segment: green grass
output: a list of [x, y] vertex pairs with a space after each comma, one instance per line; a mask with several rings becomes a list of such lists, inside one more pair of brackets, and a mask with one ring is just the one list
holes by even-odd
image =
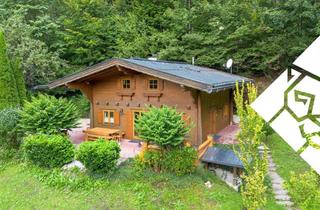
[[266, 143], [269, 148], [271, 152], [272, 157], [277, 166], [277, 170], [279, 174], [283, 179], [288, 180], [290, 179], [290, 173], [293, 172], [300, 174], [310, 170], [311, 169], [309, 165], [287, 144], [280, 136], [274, 133], [274, 134], [270, 135], [267, 140]]
[[[311, 170], [311, 168], [292, 148], [278, 135], [275, 133], [268, 137], [266, 143], [270, 150], [273, 160], [277, 166], [277, 171], [279, 174], [285, 181], [287, 184], [290, 180], [292, 172], [297, 175], [302, 174]], [[286, 187], [286, 184], [285, 186], [292, 198], [296, 206], [298, 206], [303, 209], [302, 207], [303, 203], [303, 200], [301, 200], [300, 192], [303, 187], [301, 186], [294, 185], [290, 187]], [[310, 193], [309, 191], [305, 193]], [[299, 183], [302, 184], [304, 183]]]
[[[69, 186], [77, 186], [77, 182], [70, 180], [63, 186], [58, 188], [49, 185], [56, 185], [52, 182], [60, 182], [47, 177], [45, 179], [37, 173], [32, 167], [26, 166], [20, 163], [11, 163], [4, 167], [0, 172], [0, 208], [3, 209], [106, 209], [226, 209], [230, 210], [242, 209], [240, 194], [227, 186], [210, 172], [200, 169], [194, 174], [179, 177], [166, 173], [159, 174], [149, 171], [138, 173], [132, 168], [130, 164], [122, 167], [112, 175], [102, 180], [84, 175], [93, 182], [103, 182], [103, 185], [93, 185], [96, 187], [87, 189], [83, 187], [75, 188]], [[268, 203], [266, 209], [282, 209], [272, 199], [268, 199]], [[206, 181], [210, 181], [214, 184], [211, 189], [206, 188], [204, 184]]]

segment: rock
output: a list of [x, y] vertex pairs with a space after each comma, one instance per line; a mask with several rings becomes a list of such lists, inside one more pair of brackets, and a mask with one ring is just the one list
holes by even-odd
[[67, 164], [62, 167], [63, 170], [69, 170], [76, 167], [77, 168], [81, 171], [85, 171], [86, 170], [85, 167], [80, 161], [75, 160], [71, 162], [72, 163]]
[[205, 184], [205, 185], [208, 189], [212, 188], [212, 183], [209, 181], [208, 180]]

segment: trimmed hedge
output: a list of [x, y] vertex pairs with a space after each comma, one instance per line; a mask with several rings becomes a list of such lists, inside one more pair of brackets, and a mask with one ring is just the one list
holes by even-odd
[[86, 169], [92, 172], [97, 172], [102, 173], [111, 171], [115, 169], [117, 162], [120, 157], [120, 147], [118, 143], [114, 141], [107, 141], [103, 139], [98, 139], [98, 140], [90, 142], [84, 142], [80, 144], [79, 148], [76, 153], [76, 159], [83, 163], [85, 165]]
[[43, 167], [52, 168], [57, 167], [61, 167], [67, 163], [71, 162], [73, 160], [75, 152], [75, 148], [69, 139], [65, 136], [57, 135], [53, 135], [37, 134], [35, 135], [30, 135], [25, 138], [22, 146], [26, 159], [36, 165]]

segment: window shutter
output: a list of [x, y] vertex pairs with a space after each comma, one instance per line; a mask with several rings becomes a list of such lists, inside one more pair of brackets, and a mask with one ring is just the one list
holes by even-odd
[[97, 118], [98, 124], [103, 124], [103, 111], [98, 111], [98, 117]]
[[127, 122], [127, 127], [125, 132], [126, 138], [131, 139], [133, 139], [133, 119], [132, 112], [131, 110], [127, 110], [125, 113], [126, 118]]
[[119, 126], [120, 124], [120, 113], [117, 111], [115, 111], [114, 114], [114, 122], [115, 126]]

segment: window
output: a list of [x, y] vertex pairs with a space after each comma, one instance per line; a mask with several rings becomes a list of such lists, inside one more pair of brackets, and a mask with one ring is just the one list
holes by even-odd
[[125, 89], [130, 89], [130, 87], [131, 83], [130, 85], [131, 81], [129, 79], [126, 79], [122, 80], [122, 88]]
[[115, 123], [115, 111], [111, 110], [105, 110], [104, 113], [104, 121], [103, 119], [104, 124], [108, 124], [108, 125], [112, 124], [111, 125]]
[[154, 89], [158, 89], [158, 80], [149, 80], [149, 89], [156, 90]]

